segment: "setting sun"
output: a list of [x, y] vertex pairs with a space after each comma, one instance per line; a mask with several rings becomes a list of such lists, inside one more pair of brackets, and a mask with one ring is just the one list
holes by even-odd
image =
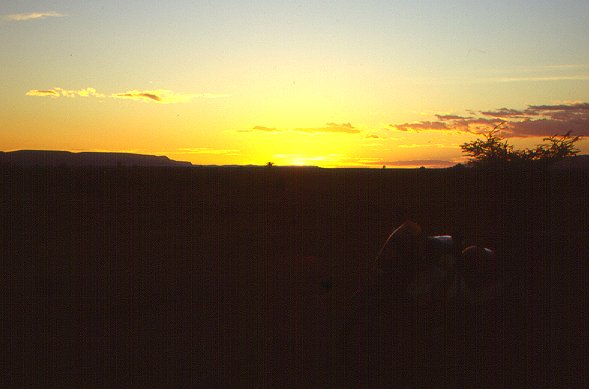
[[[126, 3], [105, 0], [100, 6], [72, 1], [8, 3], [0, 5], [0, 40], [4, 85], [0, 103], [0, 138], [3, 150], [42, 149], [81, 151], [123, 151], [162, 155], [199, 164], [263, 164], [271, 160], [280, 165], [315, 165], [324, 167], [447, 166], [463, 161], [459, 145], [505, 120], [505, 135], [519, 143], [535, 144], [545, 136], [572, 130], [577, 135], [588, 135], [589, 59], [583, 37], [589, 35], [583, 15], [589, 13], [586, 2], [572, 1], [566, 8], [547, 3], [532, 8], [505, 2], [450, 5], [432, 1], [420, 3], [374, 1], [358, 4], [350, 2], [292, 2], [258, 1], [253, 4], [225, 1], [209, 5], [185, 1]], [[589, 151], [587, 140], [579, 142], [582, 154]]]

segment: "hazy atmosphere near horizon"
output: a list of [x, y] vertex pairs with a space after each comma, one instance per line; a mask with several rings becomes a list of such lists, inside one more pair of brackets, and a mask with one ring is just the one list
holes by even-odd
[[[459, 144], [475, 139], [478, 133], [506, 120], [504, 134], [514, 144], [527, 147], [541, 142], [543, 137], [573, 131], [573, 135], [589, 136], [589, 3], [585, 0], [538, 1], [444, 1], [424, 0], [308, 1], [256, 0], [252, 1], [56, 0], [8, 0], [0, 3], [0, 150], [42, 149], [78, 151], [119, 151], [161, 155], [198, 164], [263, 164], [269, 161], [282, 165], [390, 167], [415, 166], [445, 167], [463, 161]], [[589, 153], [589, 139], [577, 143], [583, 155]]]

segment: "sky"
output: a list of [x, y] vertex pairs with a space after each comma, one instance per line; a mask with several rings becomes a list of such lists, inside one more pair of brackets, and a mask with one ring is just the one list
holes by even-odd
[[[158, 0], [3, 0], [0, 4], [0, 150], [41, 149], [79, 151], [117, 151], [162, 155], [196, 164], [256, 164], [376, 167], [446, 167], [465, 161], [459, 145], [472, 140], [504, 121], [502, 134], [518, 147], [529, 147], [542, 142], [543, 137], [573, 130], [574, 135], [589, 136], [589, 2], [585, 0], [534, 1], [344, 0], [335, 1], [231, 0], [220, 1]], [[578, 143], [582, 153], [589, 153], [589, 139]]]

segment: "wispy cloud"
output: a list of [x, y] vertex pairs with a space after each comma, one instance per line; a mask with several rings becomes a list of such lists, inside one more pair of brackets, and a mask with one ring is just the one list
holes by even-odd
[[48, 18], [53, 17], [64, 17], [69, 15], [60, 13], [53, 11], [47, 12], [38, 12], [26, 13], [16, 14], [4, 15], [4, 19], [11, 21], [22, 21], [39, 20]]
[[481, 79], [481, 82], [496, 82], [500, 83], [521, 82], [530, 82], [553, 81], [585, 81], [589, 80], [589, 74], [580, 74], [578, 75], [571, 75], [549, 76], [532, 76], [510, 77], [503, 77], [489, 78]]
[[43, 90], [29, 90], [26, 94], [27, 96], [50, 97], [56, 98], [59, 97], [71, 97], [69, 98], [78, 97], [105, 97], [105, 95], [97, 92], [95, 88], [88, 88], [77, 90], [68, 90], [56, 87], [51, 89]]
[[160, 102], [162, 101], [162, 97], [156, 92], [148, 92], [132, 91], [121, 93], [112, 95], [115, 98], [128, 99], [137, 100], [145, 100], [149, 101], [150, 100]]
[[285, 131], [274, 127], [269, 127], [257, 125], [249, 129], [240, 129], [235, 132], [242, 133], [260, 132], [273, 133], [277, 132], [281, 132]]
[[529, 137], [548, 136], [556, 134], [562, 134], [572, 130], [575, 135], [589, 136], [589, 103], [580, 102], [576, 103], [547, 105], [532, 105], [525, 109], [501, 108], [493, 110], [471, 112], [471, 116], [449, 115], [436, 115], [439, 121], [422, 121], [413, 123], [391, 124], [391, 128], [401, 131], [444, 131], [451, 130], [470, 133], [478, 133], [489, 129], [503, 122], [504, 137]]
[[55, 90], [52, 89], [48, 90], [29, 90], [26, 94], [27, 96], [48, 97], [53, 97], [55, 98], [60, 97], [60, 93]]
[[584, 81], [589, 80], [589, 74], [587, 71], [589, 64], [554, 64], [550, 65], [539, 65], [501, 68], [497, 69], [489, 69], [485, 72], [492, 74], [490, 77], [481, 77], [478, 82], [489, 83], [506, 83], [529, 82], [573, 81]]
[[259, 131], [270, 132], [274, 132], [279, 131], [275, 128], [271, 128], [262, 126], [257, 126], [253, 127], [253, 130]]
[[29, 90], [26, 94], [27, 96], [50, 97], [56, 98], [61, 97], [90, 97], [122, 99], [160, 103], [165, 104], [187, 102], [195, 98], [215, 98], [226, 97], [229, 95], [207, 93], [195, 94], [183, 94], [177, 93], [167, 90], [147, 90], [143, 91], [137, 90], [133, 90], [116, 93], [109, 95], [97, 92], [96, 88], [89, 88], [78, 90], [71, 90], [55, 87], [56, 88], [42, 90], [38, 89]]
[[360, 133], [360, 130], [356, 128], [349, 123], [344, 123], [340, 124], [336, 123], [328, 123], [324, 126], [320, 127], [311, 127], [295, 128], [291, 130], [287, 129], [279, 129], [274, 127], [270, 127], [257, 125], [250, 129], [244, 130], [238, 130], [238, 132], [253, 132], [257, 131], [266, 132], [282, 132], [291, 131], [309, 133], [344, 133], [353, 134]]
[[439, 114], [434, 115], [438, 118], [438, 120], [444, 121], [445, 120], [454, 120], [465, 119], [465, 117], [457, 115]]
[[[547, 136], [572, 131], [577, 135], [589, 135], [589, 103], [574, 103], [572, 104], [540, 105], [532, 105], [523, 110], [507, 110], [504, 115], [499, 115], [500, 118], [506, 121], [506, 131], [508, 136], [518, 136], [522, 137], [531, 136]], [[480, 112], [485, 115], [494, 115], [501, 114], [501, 112]], [[511, 120], [515, 118], [519, 120]]]
[[441, 121], [437, 122], [427, 121], [418, 121], [420, 122], [397, 124], [393, 124], [390, 126], [399, 131], [407, 132], [408, 131], [436, 130], [447, 130], [449, 129], [446, 123]]
[[490, 126], [493, 127], [502, 122], [500, 119], [477, 118], [471, 117], [465, 117], [448, 115], [449, 119], [442, 118], [445, 115], [440, 115], [442, 119], [435, 121], [420, 121], [411, 123], [393, 124], [390, 125], [391, 128], [398, 131], [409, 132], [436, 131], [443, 131], [476, 132], [482, 131]]
[[506, 67], [498, 67], [483, 69], [483, 73], [498, 74], [522, 74], [554, 72], [566, 71], [582, 69], [589, 69], [589, 63], [574, 63], [572, 64], [554, 64], [534, 65], [530, 65]]
[[349, 123], [344, 123], [340, 124], [334, 123], [327, 123], [325, 127], [309, 128], [297, 128], [293, 130], [296, 131], [310, 133], [322, 133], [320, 132], [329, 133], [348, 133], [353, 134], [361, 132]]
[[[485, 111], [479, 112], [483, 115], [498, 118], [524, 118], [526, 117], [521, 110], [506, 108], [500, 108], [500, 109], [493, 111]], [[441, 118], [440, 118], [440, 120], [445, 120]], [[464, 119], [468, 119], [466, 118], [461, 118]]]
[[197, 98], [203, 98], [208, 99], [228, 97], [230, 95], [222, 94], [205, 93], [193, 94], [186, 94], [176, 93], [169, 90], [148, 90], [144, 91], [134, 90], [125, 92], [115, 93], [111, 97], [118, 99], [128, 99], [138, 101], [144, 101], [162, 103], [166, 104], [173, 103], [179, 103], [188, 102]]
[[435, 85], [451, 85], [464, 84], [468, 85], [487, 84], [518, 83], [545, 83], [575, 81], [589, 81], [589, 63], [584, 64], [579, 63], [577, 64], [559, 64], [506, 67], [479, 69], [476, 73], [472, 73], [467, 76], [463, 74], [443, 77], [439, 76], [433, 77], [419, 77], [406, 79], [418, 84]]
[[227, 97], [228, 95], [206, 93], [196, 94], [186, 94], [176, 93], [169, 90], [147, 90], [143, 91], [137, 90], [131, 90], [126, 92], [116, 93], [111, 96], [117, 99], [128, 99], [138, 101], [144, 101], [162, 103], [166, 104], [171, 103], [180, 103], [189, 101], [196, 98], [216, 98]]

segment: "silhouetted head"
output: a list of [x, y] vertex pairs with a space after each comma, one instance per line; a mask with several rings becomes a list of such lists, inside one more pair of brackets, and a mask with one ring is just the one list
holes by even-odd
[[414, 279], [416, 274], [419, 258], [419, 242], [420, 236], [414, 234], [409, 231], [404, 231], [395, 235], [382, 255], [379, 262], [379, 268], [384, 278], [393, 290], [402, 295], [407, 287]]
[[405, 222], [415, 220], [415, 214], [413, 210], [406, 206], [400, 206], [398, 205], [393, 208], [392, 217], [393, 226], [395, 227]]
[[496, 279], [498, 274], [497, 258], [495, 252], [487, 248], [483, 248], [473, 245], [466, 248], [462, 251], [462, 256], [464, 264], [464, 277], [466, 282], [470, 285], [476, 287], [480, 286], [485, 283]]

